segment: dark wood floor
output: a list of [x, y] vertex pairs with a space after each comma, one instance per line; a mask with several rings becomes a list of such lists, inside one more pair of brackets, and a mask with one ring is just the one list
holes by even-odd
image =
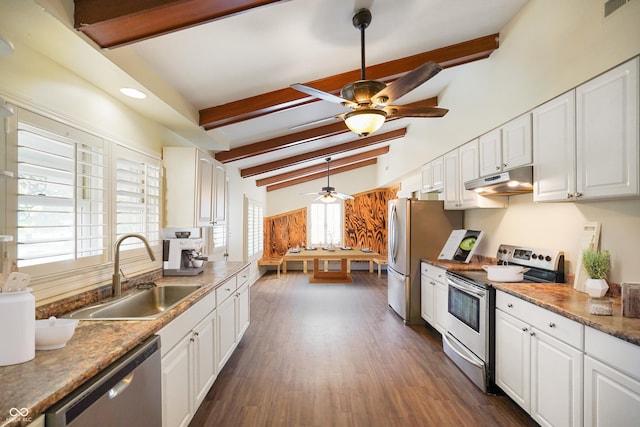
[[307, 275], [290, 272], [279, 279], [272, 273], [264, 276], [251, 287], [251, 324], [240, 344], [214, 384], [190, 425], [194, 427], [207, 426], [505, 426], [537, 425], [507, 397], [485, 395], [473, 385], [443, 353], [440, 337], [434, 330], [423, 326], [405, 326], [386, 304], [386, 275], [381, 278], [367, 272], [354, 272], [354, 284], [309, 284]]

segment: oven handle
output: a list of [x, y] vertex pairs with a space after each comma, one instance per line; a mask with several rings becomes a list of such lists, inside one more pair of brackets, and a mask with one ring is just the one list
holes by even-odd
[[466, 293], [472, 294], [477, 296], [480, 297], [484, 297], [486, 296], [486, 292], [479, 290], [473, 286], [462, 283], [457, 282], [448, 277], [447, 278], [447, 282], [449, 286], [452, 286]]

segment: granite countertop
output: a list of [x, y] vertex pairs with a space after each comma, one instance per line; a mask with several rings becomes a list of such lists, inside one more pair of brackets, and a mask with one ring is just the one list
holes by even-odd
[[[590, 314], [588, 308], [589, 294], [576, 291], [571, 284], [561, 283], [509, 283], [491, 282], [495, 288], [568, 318], [631, 343], [640, 346], [640, 318], [630, 318], [622, 316], [622, 310], [621, 297], [605, 295], [613, 300], [613, 315], [605, 316]], [[468, 264], [457, 262], [430, 260], [425, 260], [425, 262], [453, 271], [477, 271], [482, 269], [482, 265], [494, 263], [489, 260], [473, 260]]]
[[[203, 273], [197, 276], [181, 277], [166, 277], [156, 280], [156, 284], [199, 284], [204, 286], [177, 306], [156, 320], [124, 321], [80, 321], [73, 336], [64, 348], [48, 351], [37, 351], [33, 360], [20, 364], [0, 367], [0, 427], [26, 425], [30, 419], [34, 419], [55, 403], [97, 374], [167, 324], [248, 264], [241, 262], [207, 262]], [[17, 419], [10, 415], [11, 408], [28, 409], [27, 419]]]

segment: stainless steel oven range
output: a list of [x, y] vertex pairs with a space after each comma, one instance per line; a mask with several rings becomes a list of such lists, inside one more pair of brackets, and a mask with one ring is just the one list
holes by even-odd
[[[495, 291], [487, 277], [487, 273], [483, 271], [461, 271], [455, 272], [450, 270], [446, 273], [448, 288], [448, 309], [446, 321], [446, 333], [442, 335], [444, 351], [469, 378], [475, 384], [485, 392], [494, 392], [495, 306]], [[503, 244], [499, 246], [496, 257], [499, 264], [517, 265], [528, 268], [522, 282], [553, 283], [564, 283], [564, 257], [563, 252], [535, 249]]]

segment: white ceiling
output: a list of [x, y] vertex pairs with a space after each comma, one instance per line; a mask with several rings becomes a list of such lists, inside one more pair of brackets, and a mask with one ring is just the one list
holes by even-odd
[[[366, 64], [372, 65], [412, 55], [499, 32], [527, 1], [523, 0], [293, 0], [268, 6], [120, 48], [133, 51], [167, 82], [199, 110], [283, 88], [293, 83], [306, 82], [360, 68], [360, 34], [351, 21], [354, 11], [362, 7], [369, 7], [373, 16], [371, 24], [366, 31]], [[342, 107], [322, 101], [216, 129], [215, 133], [228, 139], [231, 148], [292, 132], [289, 128], [345, 111]], [[396, 103], [401, 104], [437, 95], [456, 76], [456, 67], [444, 71]], [[290, 149], [232, 163], [242, 169], [310, 149]], [[314, 143], [314, 150], [352, 139], [355, 135], [343, 135]], [[381, 132], [401, 127], [411, 120], [435, 120], [416, 118], [386, 123]]]

